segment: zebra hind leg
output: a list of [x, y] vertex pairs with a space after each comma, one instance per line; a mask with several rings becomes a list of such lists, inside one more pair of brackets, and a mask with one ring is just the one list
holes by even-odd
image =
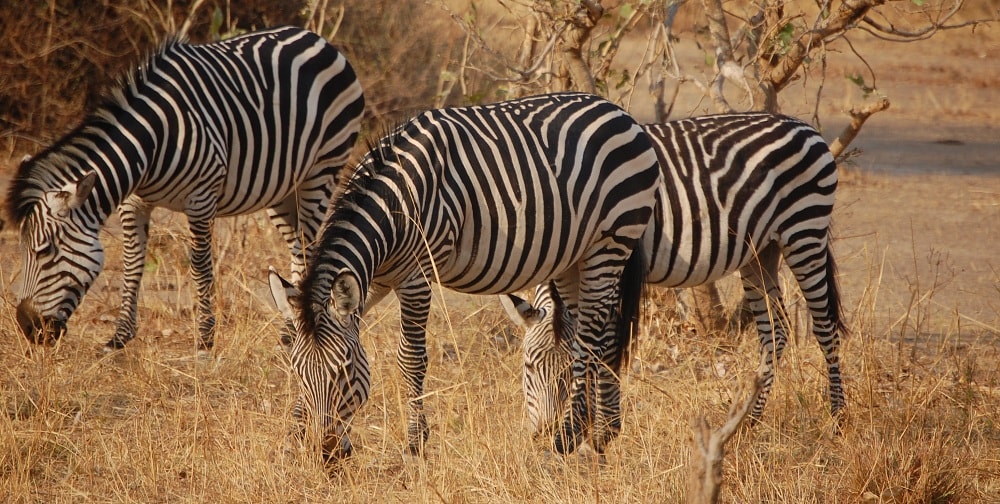
[[847, 333], [847, 329], [842, 320], [842, 310], [836, 276], [836, 265], [828, 241], [824, 241], [818, 259], [806, 264], [790, 265], [801, 287], [811, 315], [813, 333], [824, 354], [827, 369], [829, 384], [828, 390], [831, 410], [831, 414], [835, 420], [838, 431], [844, 420], [844, 411], [846, 403], [840, 368], [839, 350], [840, 346], [840, 336]]
[[775, 379], [775, 368], [787, 343], [788, 323], [777, 275], [780, 256], [776, 244], [772, 244], [759, 251], [756, 259], [740, 270], [746, 301], [753, 315], [758, 334], [761, 363], [757, 373], [763, 384], [750, 413], [750, 422], [752, 426], [760, 421]]

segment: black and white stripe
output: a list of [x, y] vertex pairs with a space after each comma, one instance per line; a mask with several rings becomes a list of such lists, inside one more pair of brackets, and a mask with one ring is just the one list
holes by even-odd
[[427, 362], [425, 334], [433, 281], [464, 293], [499, 294], [554, 279], [580, 325], [579, 345], [574, 346], [571, 393], [574, 408], [565, 414], [554, 438], [557, 451], [572, 451], [595, 422], [592, 442], [602, 447], [620, 428], [616, 368], [633, 324], [617, 322], [635, 317], [645, 268], [642, 255], [632, 253], [651, 218], [655, 188], [661, 183], [654, 152], [640, 126], [620, 108], [591, 94], [566, 93], [539, 96], [490, 105], [425, 111], [380, 140], [363, 160], [332, 209], [298, 295], [288, 296], [291, 286], [272, 273], [271, 284], [278, 305], [290, 315], [300, 310], [290, 359], [302, 380], [305, 404], [313, 413], [314, 428], [326, 436], [328, 450], [345, 451], [348, 423], [368, 394], [368, 365], [358, 338], [358, 321], [365, 306], [392, 289], [400, 302], [402, 328], [397, 360], [406, 378], [409, 398], [408, 440], [410, 451], [419, 451], [428, 434], [421, 401]]
[[21, 229], [24, 274], [17, 314], [19, 324], [30, 341], [50, 343], [64, 332], [66, 323], [101, 270], [105, 254], [97, 235], [112, 212], [119, 207], [124, 236], [124, 299], [114, 336], [106, 347], [119, 349], [135, 336], [138, 290], [144, 268], [150, 213], [155, 206], [185, 213], [193, 237], [190, 253], [191, 271], [197, 287], [200, 348], [211, 348], [214, 334], [213, 298], [212, 221], [217, 217], [245, 214], [265, 209], [289, 245], [294, 278], [304, 271], [304, 246], [312, 243], [327, 208], [337, 170], [346, 163], [359, 130], [364, 101], [360, 84], [344, 56], [317, 34], [297, 28], [286, 27], [252, 33], [215, 43], [194, 46], [175, 39], [166, 43], [113, 92], [105, 104], [87, 116], [79, 126], [44, 151], [22, 163], [9, 191], [8, 209]]
[[[760, 113], [745, 113], [701, 117], [645, 126], [656, 150], [665, 183], [658, 188], [655, 214], [642, 246], [650, 260], [648, 283], [668, 287], [691, 287], [710, 282], [737, 271], [741, 272], [745, 294], [756, 321], [760, 342], [764, 387], [752, 411], [753, 418], [761, 417], [774, 377], [774, 366], [787, 342], [788, 325], [778, 282], [779, 259], [783, 258], [795, 276], [810, 311], [814, 333], [826, 357], [832, 414], [837, 418], [845, 402], [839, 364], [839, 337], [846, 331], [841, 315], [834, 259], [830, 249], [830, 225], [838, 170], [825, 142], [811, 126], [793, 118]], [[515, 296], [501, 299], [513, 319], [525, 327], [523, 385], [529, 417], [536, 429], [543, 429], [563, 408], [574, 323], [551, 285], [537, 286], [535, 307]]]

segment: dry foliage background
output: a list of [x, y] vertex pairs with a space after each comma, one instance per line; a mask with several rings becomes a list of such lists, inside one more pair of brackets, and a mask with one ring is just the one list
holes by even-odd
[[[374, 392], [354, 423], [355, 457], [334, 470], [324, 467], [289, 436], [296, 386], [277, 343], [279, 323], [266, 291], [266, 265], [286, 265], [284, 245], [263, 215], [230, 219], [217, 223], [219, 333], [212, 359], [196, 359], [182, 216], [158, 212], [143, 287], [139, 337], [124, 351], [105, 357], [97, 350], [113, 329], [121, 270], [120, 234], [113, 222], [103, 235], [108, 267], [70, 322], [70, 332], [56, 348], [31, 347], [18, 333], [9, 290], [0, 318], [0, 502], [677, 502], [686, 495], [691, 415], [705, 415], [712, 425], [721, 424], [740, 384], [757, 368], [757, 341], [751, 330], [700, 335], [674, 317], [667, 293], [654, 291], [632, 369], [624, 381], [624, 433], [611, 447], [604, 466], [586, 452], [564, 458], [544, 453], [523, 431], [519, 341], [495, 300], [439, 292], [429, 327], [430, 367], [426, 385], [432, 434], [425, 460], [405, 458], [405, 390], [395, 365], [397, 306], [390, 298], [367, 315], [361, 335], [373, 366]], [[1000, 272], [986, 253], [1000, 223], [1000, 191], [995, 173], [969, 183], [983, 190], [976, 211], [945, 227], [980, 224], [984, 248], [969, 254], [986, 280], [952, 299], [953, 264], [911, 242], [914, 275], [890, 268], [880, 243], [851, 235], [886, 223], [859, 209], [866, 197], [885, 198], [915, 183], [847, 167], [838, 198], [837, 220], [848, 316], [855, 335], [844, 343], [843, 359], [849, 395], [849, 421], [841, 436], [831, 435], [823, 360], [807, 329], [807, 317], [791, 284], [784, 286], [795, 317], [795, 337], [786, 354], [762, 425], [740, 430], [728, 446], [723, 502], [1000, 502], [1000, 373], [997, 369], [1000, 306], [982, 297], [1000, 298]], [[233, 6], [216, 2], [52, 2], [0, 2], [0, 133], [4, 149], [2, 178], [8, 177], [19, 159], [73, 126], [116, 76], [186, 18], [193, 41], [265, 24], [308, 24], [303, 3], [260, 1]], [[493, 99], [504, 84], [486, 72], [460, 74], [455, 62], [469, 61], [470, 40], [451, 13], [497, 38], [497, 48], [519, 44], [504, 9], [467, 11], [435, 3], [350, 0], [330, 7], [322, 28], [347, 55], [361, 77], [369, 105], [368, 133], [415, 110], [439, 104]], [[8, 229], [0, 235], [0, 273], [6, 287], [17, 277], [17, 236]], [[960, 88], [970, 102], [962, 116], [973, 125], [1000, 119]], [[929, 178], [920, 201], [928, 202], [949, 182]], [[815, 108], [794, 98], [785, 106], [806, 117]], [[697, 8], [679, 14], [698, 37]], [[995, 65], [996, 37], [988, 39], [986, 65]], [[706, 110], [711, 103], [697, 100], [680, 114]], [[900, 104], [915, 117], [928, 102]], [[855, 72], [830, 64], [840, 81]], [[823, 103], [821, 111], [830, 115], [839, 107]], [[692, 44], [688, 57], [705, 56]]]

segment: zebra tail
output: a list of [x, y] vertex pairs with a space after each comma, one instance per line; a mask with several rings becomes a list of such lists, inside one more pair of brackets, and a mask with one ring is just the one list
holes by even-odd
[[623, 271], [620, 283], [619, 321], [616, 325], [616, 355], [611, 356], [610, 366], [615, 373], [619, 373], [623, 364], [630, 362], [631, 347], [638, 337], [641, 309], [646, 297], [646, 278], [648, 271], [648, 262], [640, 240], [630, 256]]
[[828, 243], [826, 251], [827, 257], [826, 277], [828, 306], [828, 315], [832, 324], [842, 337], [846, 337], [850, 335], [850, 330], [844, 322], [842, 316], [843, 308], [839, 291], [837, 267], [830, 243], [833, 237], [828, 235]]

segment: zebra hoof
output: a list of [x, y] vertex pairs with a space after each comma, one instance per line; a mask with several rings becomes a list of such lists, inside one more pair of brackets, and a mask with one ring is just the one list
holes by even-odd
[[124, 348], [124, 345], [118, 345], [112, 340], [103, 345], [100, 349], [99, 355], [106, 355], [104, 356], [115, 354]]
[[580, 436], [572, 434], [565, 429], [563, 429], [556, 433], [553, 445], [555, 452], [564, 455], [574, 452], [579, 444]]

